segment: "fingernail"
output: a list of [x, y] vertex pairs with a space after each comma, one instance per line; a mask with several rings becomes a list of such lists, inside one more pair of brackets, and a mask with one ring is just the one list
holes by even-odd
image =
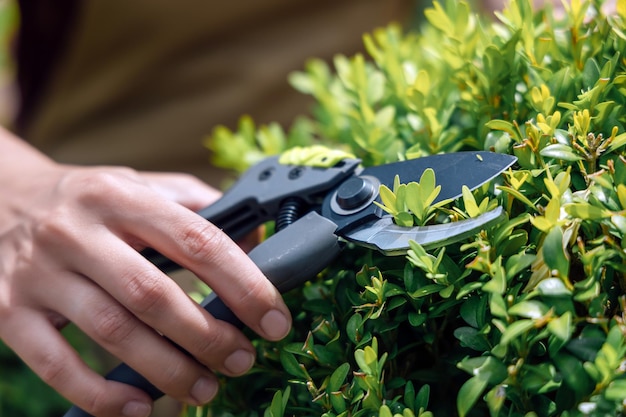
[[129, 402], [123, 407], [122, 412], [123, 416], [128, 417], [149, 417], [150, 413], [151, 413], [152, 409], [151, 405], [137, 400], [134, 400]]
[[289, 321], [285, 315], [281, 312], [277, 310], [271, 310], [265, 314], [261, 320], [260, 325], [265, 334], [272, 340], [277, 340], [281, 339], [287, 335], [290, 329]]
[[254, 355], [250, 352], [242, 349], [234, 352], [225, 360], [224, 365], [227, 370], [234, 375], [239, 375], [243, 374], [249, 370], [253, 365], [255, 360]]
[[206, 377], [200, 377], [197, 381], [193, 386], [191, 390], [191, 395], [198, 403], [203, 404], [208, 403], [214, 397], [217, 392], [217, 386], [216, 382]]

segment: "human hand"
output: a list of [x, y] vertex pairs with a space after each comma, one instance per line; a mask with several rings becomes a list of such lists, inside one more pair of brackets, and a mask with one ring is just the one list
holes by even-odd
[[[108, 381], [88, 368], [58, 331], [70, 320], [99, 344], [150, 380], [158, 389], [180, 401], [196, 405], [208, 402], [218, 390], [214, 371], [233, 376], [245, 373], [253, 365], [255, 350], [242, 333], [229, 324], [215, 319], [190, 299], [175, 283], [139, 254], [138, 250], [150, 246], [194, 273], [209, 285], [247, 326], [269, 340], [278, 340], [288, 333], [292, 319], [279, 294], [237, 245], [215, 227], [192, 211], [204, 206], [219, 195], [198, 181], [183, 175], [141, 174], [128, 169], [106, 167], [86, 168], [59, 165], [38, 156], [15, 163], [1, 160], [0, 193], [3, 197], [0, 203], [0, 337], [45, 381], [76, 405], [96, 416], [148, 416], [152, 402], [144, 392], [118, 382]], [[193, 355], [195, 361], [165, 339], [171, 340]]]

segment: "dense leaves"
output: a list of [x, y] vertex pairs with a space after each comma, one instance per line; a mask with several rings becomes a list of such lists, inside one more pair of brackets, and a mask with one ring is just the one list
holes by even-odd
[[219, 127], [210, 141], [220, 163], [230, 165], [244, 153], [249, 161], [295, 146], [321, 143], [352, 152], [367, 165], [460, 150], [489, 150], [517, 155], [518, 163], [495, 183], [470, 192], [449, 206], [431, 207], [432, 197], [438, 188], [427, 171], [416, 185], [403, 185], [382, 191], [385, 209], [411, 225], [471, 218], [500, 204], [508, 219], [461, 242], [430, 251], [414, 244], [406, 257], [386, 257], [360, 248], [350, 248], [315, 281], [286, 295], [295, 317], [294, 331], [283, 343], [256, 342], [260, 362], [249, 376], [224, 381], [222, 393], [210, 408], [213, 416], [423, 416], [427, 415], [556, 416], [599, 416], [624, 414], [626, 405], [626, 353], [624, 311], [626, 304], [626, 110], [626, 2], [618, 0], [616, 12], [606, 15], [600, 1], [571, 0], [562, 16], [548, 8], [534, 11], [530, 0], [514, 0], [491, 21], [476, 14], [465, 1], [449, 0], [432, 4], [419, 28], [405, 33], [393, 25], [363, 37], [369, 56], [335, 57], [333, 70], [319, 59], [308, 63], [305, 71], [291, 76], [293, 86], [318, 100], [311, 117], [299, 120], [287, 133], [276, 125], [256, 127], [245, 117], [238, 133]]

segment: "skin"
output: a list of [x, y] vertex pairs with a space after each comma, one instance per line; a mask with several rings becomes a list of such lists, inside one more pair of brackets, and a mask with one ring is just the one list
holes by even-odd
[[[231, 376], [244, 374], [254, 363], [255, 349], [241, 332], [229, 324], [215, 319], [191, 300], [173, 281], [141, 256], [138, 251], [149, 245], [191, 271], [213, 288], [247, 326], [268, 340], [280, 340], [290, 331], [291, 317], [278, 292], [238, 246], [214, 226], [193, 212], [219, 198], [220, 193], [188, 175], [144, 173], [117, 167], [78, 167], [55, 163], [5, 131], [0, 131], [0, 313], [0, 338], [9, 346], [46, 382], [73, 403], [96, 416], [149, 416], [153, 403], [142, 391], [117, 382], [108, 381], [90, 369], [58, 331], [69, 322], [73, 322], [100, 345], [141, 373], [163, 392], [180, 401], [195, 405], [208, 403], [218, 391], [214, 370]], [[184, 355], [162, 336], [172, 340], [192, 354], [194, 359]]]

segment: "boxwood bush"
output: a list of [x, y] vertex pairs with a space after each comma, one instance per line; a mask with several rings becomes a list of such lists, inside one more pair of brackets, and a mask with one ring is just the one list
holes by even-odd
[[294, 329], [286, 340], [273, 344], [255, 338], [259, 361], [247, 377], [224, 379], [221, 393], [208, 409], [187, 409], [187, 415], [240, 416], [522, 416], [611, 416], [626, 414], [626, 326], [624, 319], [626, 280], [626, 133], [626, 1], [618, 0], [614, 12], [603, 11], [603, 1], [570, 0], [559, 14], [549, 6], [536, 10], [530, 0], [513, 0], [493, 16], [480, 15], [466, 1], [442, 0], [424, 11], [424, 22], [407, 32], [394, 24], [363, 36], [366, 55], [336, 56], [332, 66], [314, 59], [289, 79], [296, 89], [315, 98], [315, 107], [287, 130], [276, 124], [258, 126], [245, 115], [236, 130], [218, 126], [207, 142], [219, 164], [242, 171], [261, 158], [298, 146], [318, 144], [351, 152], [368, 165], [465, 150], [486, 150], [517, 155], [518, 163], [498, 180], [444, 207], [435, 207], [432, 221], [446, 222], [474, 216], [498, 204], [506, 209], [507, 219], [467, 240], [428, 252], [415, 244], [407, 256], [386, 257], [372, 251], [351, 247], [312, 282], [284, 296], [294, 315]]

